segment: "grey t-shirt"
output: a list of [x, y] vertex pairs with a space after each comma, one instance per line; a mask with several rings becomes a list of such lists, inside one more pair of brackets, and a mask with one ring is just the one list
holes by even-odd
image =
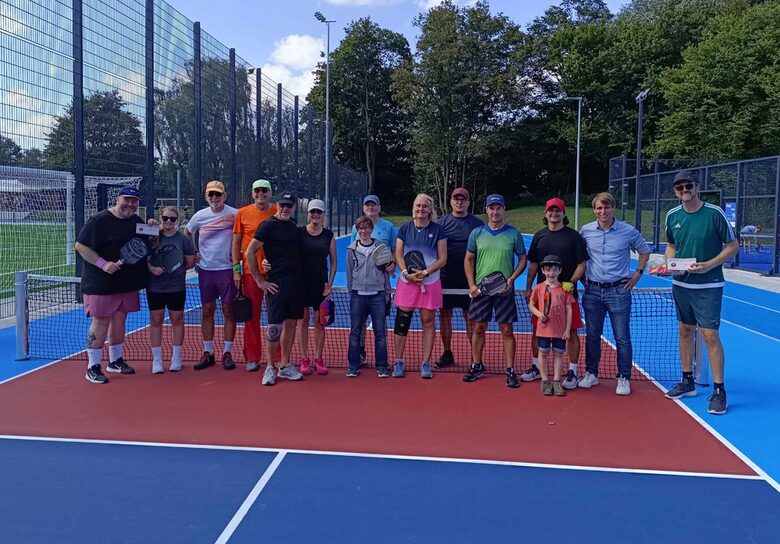
[[[183, 291], [185, 289], [186, 269], [184, 265], [171, 273], [164, 272], [161, 276], [155, 276], [150, 273], [149, 278], [148, 291], [159, 293], [171, 293]], [[150, 256], [150, 264], [153, 266], [161, 266], [161, 254], [165, 254], [169, 250], [167, 246], [171, 245], [175, 247], [180, 248], [185, 256], [196, 254], [191, 240], [178, 231], [174, 235], [168, 236], [161, 234], [158, 246], [154, 248]]]

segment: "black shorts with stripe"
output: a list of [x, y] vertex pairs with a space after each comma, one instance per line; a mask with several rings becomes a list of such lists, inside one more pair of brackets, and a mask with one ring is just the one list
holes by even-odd
[[469, 319], [473, 321], [484, 322], [491, 321], [495, 312], [495, 321], [499, 323], [513, 323], [517, 321], [517, 309], [515, 299], [514, 291], [510, 290], [509, 292], [503, 295], [482, 296], [472, 299], [469, 309]]

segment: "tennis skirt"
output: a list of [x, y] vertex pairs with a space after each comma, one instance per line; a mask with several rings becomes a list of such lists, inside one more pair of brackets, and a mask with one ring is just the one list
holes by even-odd
[[426, 291], [424, 294], [419, 285], [414, 283], [409, 283], [399, 280], [397, 283], [394, 300], [394, 304], [398, 307], [409, 308], [419, 308], [433, 310], [437, 310], [442, 307], [443, 297], [441, 282], [439, 279], [433, 283], [425, 285]]

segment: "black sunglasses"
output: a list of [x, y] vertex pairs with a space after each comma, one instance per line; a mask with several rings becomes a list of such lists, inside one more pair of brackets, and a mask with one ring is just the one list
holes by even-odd
[[218, 191], [209, 191], [207, 194], [208, 197], [213, 197], [217, 196], [218, 197], [223, 195], [223, 193]]
[[253, 192], [257, 193], [259, 192], [264, 193], [268, 193], [269, 191], [269, 189], [264, 187], [259, 187], [261, 188], [255, 188], [254, 187]]
[[287, 208], [291, 209], [295, 206], [291, 203], [280, 203], [278, 204], [280, 208]]
[[161, 219], [164, 222], [176, 222], [178, 219], [178, 217], [172, 216], [162, 216]]
[[687, 183], [685, 184], [679, 184], [674, 186], [674, 187], [676, 191], [680, 191], [684, 189], [689, 191], [693, 188], [695, 184], [693, 183]]

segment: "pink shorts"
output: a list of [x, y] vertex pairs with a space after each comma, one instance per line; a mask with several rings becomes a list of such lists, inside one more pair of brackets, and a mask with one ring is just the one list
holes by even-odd
[[119, 312], [129, 313], [139, 311], [140, 307], [140, 300], [138, 291], [133, 292], [98, 295], [83, 294], [85, 312], [87, 317], [108, 318]]
[[394, 300], [394, 304], [399, 307], [410, 308], [419, 308], [433, 310], [437, 310], [442, 307], [443, 297], [441, 282], [440, 279], [431, 284], [425, 285], [426, 292], [422, 293], [420, 286], [414, 283], [407, 283], [400, 280], [397, 282]]

